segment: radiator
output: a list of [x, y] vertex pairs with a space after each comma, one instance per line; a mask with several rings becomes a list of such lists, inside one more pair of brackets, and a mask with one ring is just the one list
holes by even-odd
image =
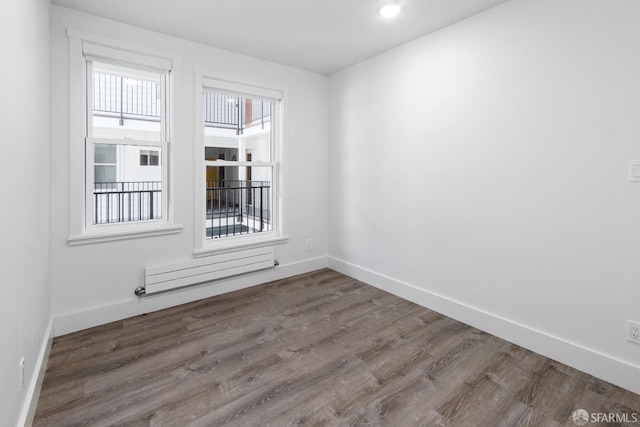
[[148, 295], [172, 290], [201, 283], [265, 269], [273, 268], [276, 263], [274, 257], [274, 247], [264, 247], [235, 252], [231, 252], [167, 265], [154, 266], [145, 268], [144, 285], [137, 288], [134, 293], [139, 296]]

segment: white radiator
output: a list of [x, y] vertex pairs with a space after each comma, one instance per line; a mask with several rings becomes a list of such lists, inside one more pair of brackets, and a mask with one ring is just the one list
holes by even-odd
[[274, 247], [265, 247], [227, 253], [166, 265], [149, 267], [145, 268], [145, 285], [136, 289], [135, 294], [139, 296], [168, 291], [187, 286], [274, 267]]

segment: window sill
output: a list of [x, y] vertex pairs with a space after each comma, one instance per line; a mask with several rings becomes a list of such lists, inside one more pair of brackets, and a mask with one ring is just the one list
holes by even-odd
[[209, 246], [199, 249], [193, 251], [194, 258], [198, 258], [223, 253], [236, 251], [242, 249], [249, 249], [282, 244], [287, 243], [290, 238], [287, 236], [272, 236], [267, 238], [247, 240], [239, 243], [236, 238], [234, 242], [226, 242]]
[[67, 243], [71, 246], [114, 241], [156, 236], [181, 233], [184, 228], [180, 225], [174, 225], [150, 229], [133, 231], [92, 234], [87, 234], [71, 236], [67, 239]]

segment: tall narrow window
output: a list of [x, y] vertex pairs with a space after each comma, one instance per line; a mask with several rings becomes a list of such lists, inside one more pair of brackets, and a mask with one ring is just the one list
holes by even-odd
[[234, 95], [209, 89], [204, 92], [204, 148], [206, 216], [205, 238], [211, 240], [273, 231], [273, 196], [274, 164], [272, 157], [272, 112], [275, 108], [273, 100], [255, 99], [247, 95]]
[[160, 220], [166, 215], [163, 169], [160, 160], [167, 147], [165, 105], [166, 73], [149, 71], [102, 60], [94, 60], [87, 58], [87, 74], [90, 86], [88, 93], [88, 122], [86, 143], [87, 163], [87, 215], [91, 226]]
[[280, 129], [283, 91], [203, 77], [203, 90], [199, 94], [202, 104], [202, 113], [199, 133], [202, 137], [201, 173], [198, 177], [202, 191], [200, 205], [202, 221], [199, 233], [203, 252], [220, 248], [258, 242], [272, 242], [283, 239], [281, 221], [282, 192], [279, 185], [279, 179], [281, 135]]
[[91, 34], [69, 30], [70, 50], [70, 245], [177, 232], [182, 228], [172, 224], [169, 174], [172, 104], [170, 100], [172, 81], [179, 63], [179, 56]]

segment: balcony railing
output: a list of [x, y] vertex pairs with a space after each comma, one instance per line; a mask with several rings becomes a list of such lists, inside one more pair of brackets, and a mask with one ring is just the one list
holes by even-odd
[[[206, 238], [211, 239], [263, 232], [272, 230], [271, 205], [271, 183], [267, 181], [227, 180], [208, 182], [206, 190]], [[103, 182], [94, 184], [93, 200], [94, 212], [93, 224], [104, 224], [151, 220], [162, 218], [162, 182]]]
[[125, 119], [159, 121], [161, 117], [161, 103], [160, 84], [155, 81], [126, 78], [122, 76], [108, 73], [95, 72], [93, 83], [93, 108], [94, 114], [109, 117], [119, 118], [121, 127]]
[[94, 210], [93, 224], [107, 224], [159, 219], [162, 218], [162, 182], [103, 182], [94, 184], [93, 202]]
[[271, 215], [271, 183], [266, 181], [227, 180], [207, 182], [206, 195], [206, 238], [211, 239], [249, 234], [272, 230]]
[[205, 126], [222, 128], [235, 129], [237, 134], [242, 134], [244, 129], [253, 126], [260, 125], [263, 129], [265, 124], [270, 121], [271, 111], [271, 103], [266, 101], [248, 99], [240, 97], [232, 97], [223, 94], [211, 92], [205, 92]]
[[[158, 82], [149, 80], [125, 78], [119, 75], [95, 71], [93, 83], [93, 110], [95, 115], [118, 118], [121, 126], [126, 119], [137, 120], [160, 121], [161, 117], [161, 101], [160, 86]], [[213, 92], [205, 92], [205, 126], [232, 129], [240, 136], [246, 128], [258, 125], [263, 127], [271, 119], [271, 103], [266, 101], [235, 97]]]

